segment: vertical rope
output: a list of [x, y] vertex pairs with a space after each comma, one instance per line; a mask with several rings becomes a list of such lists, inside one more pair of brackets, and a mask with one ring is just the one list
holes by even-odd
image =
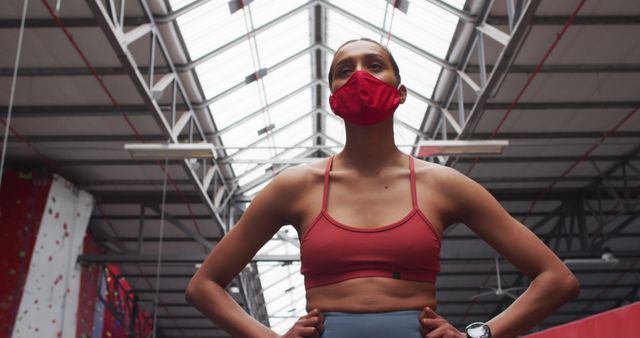
[[12, 113], [12, 109], [14, 100], [18, 69], [21, 56], [22, 45], [25, 26], [26, 16], [29, 0], [25, 0], [24, 2], [20, 28], [15, 62], [14, 63], [14, 69], [10, 93], [9, 103], [6, 122], [5, 123], [5, 127], [2, 151], [0, 158], [0, 190], [1, 192], [3, 174], [8, 142], [8, 138]]
[[391, 37], [391, 31], [394, 17], [396, 9], [397, 1], [398, 0], [394, 0], [392, 5], [392, 9], [390, 18], [389, 27], [387, 33], [387, 40], [385, 44], [385, 47], [387, 47], [390, 41]]
[[[162, 254], [163, 235], [165, 215], [166, 197], [167, 178], [168, 164], [168, 151], [165, 158], [165, 163], [163, 169], [163, 177], [162, 200], [160, 211], [160, 230], [158, 242], [157, 268], [155, 282], [155, 287], [153, 317], [153, 324], [152, 337], [156, 338], [157, 317], [159, 289], [160, 283], [160, 274]], [[167, 143], [167, 148], [170, 142], [168, 138]]]
[[262, 78], [259, 74], [261, 67], [261, 63], [256, 38], [250, 33], [255, 29], [250, 6], [245, 4], [244, 0], [239, 0], [241, 1], [245, 25], [247, 32], [246, 36], [250, 47], [252, 60], [256, 77], [256, 81], [260, 95], [259, 97], [263, 113], [263, 118], [265, 121], [265, 132], [268, 145], [270, 146], [269, 153], [273, 158], [277, 154], [275, 150], [276, 145], [274, 140], [268, 127], [272, 124], [270, 113], [268, 107], [268, 101], [266, 93], [266, 89]]
[[384, 30], [386, 26], [387, 17], [388, 13], [389, 4], [385, 4], [385, 9], [383, 19], [382, 28], [383, 32], [381, 32], [380, 37], [380, 44], [384, 43], [383, 42], [384, 36]]

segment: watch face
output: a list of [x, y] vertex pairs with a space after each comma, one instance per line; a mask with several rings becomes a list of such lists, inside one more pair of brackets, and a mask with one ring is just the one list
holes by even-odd
[[475, 338], [488, 338], [490, 337], [489, 333], [488, 326], [483, 323], [477, 322], [479, 323], [474, 323], [469, 325], [466, 330], [468, 337]]

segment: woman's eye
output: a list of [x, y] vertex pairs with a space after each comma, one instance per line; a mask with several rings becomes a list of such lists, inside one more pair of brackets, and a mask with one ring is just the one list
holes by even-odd
[[343, 68], [338, 70], [338, 75], [342, 76], [346, 75], [350, 73], [350, 69], [348, 68]]
[[382, 65], [375, 63], [373, 65], [372, 63], [369, 67], [373, 69], [376, 69], [377, 70], [382, 68]]

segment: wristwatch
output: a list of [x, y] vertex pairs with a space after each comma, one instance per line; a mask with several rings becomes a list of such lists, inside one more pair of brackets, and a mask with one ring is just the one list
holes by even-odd
[[470, 324], [467, 326], [465, 331], [468, 338], [491, 338], [491, 332], [489, 327], [487, 324], [480, 322], [477, 322]]

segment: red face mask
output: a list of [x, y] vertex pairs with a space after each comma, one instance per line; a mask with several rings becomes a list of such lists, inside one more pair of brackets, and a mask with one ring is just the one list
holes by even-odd
[[391, 85], [377, 78], [366, 71], [358, 70], [352, 74], [350, 78], [337, 90], [330, 97], [330, 105], [332, 110], [335, 114], [352, 123], [360, 125], [371, 125], [382, 121], [392, 116], [400, 103], [401, 99], [397, 89]]

